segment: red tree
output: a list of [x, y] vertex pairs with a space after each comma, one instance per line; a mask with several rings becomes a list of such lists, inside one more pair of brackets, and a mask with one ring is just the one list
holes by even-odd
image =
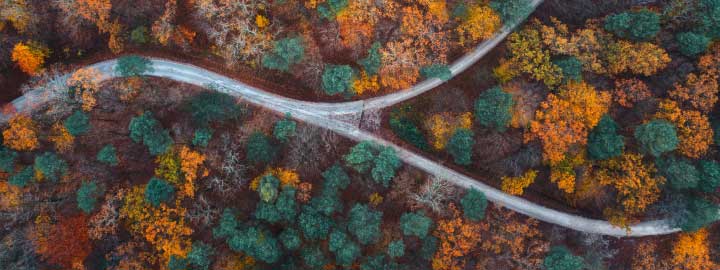
[[62, 217], [51, 229], [46, 242], [40, 243], [47, 246], [38, 248], [38, 252], [47, 262], [61, 266], [65, 269], [79, 269], [75, 268], [82, 265], [84, 260], [90, 252], [90, 242], [88, 236], [87, 220], [85, 216], [81, 215], [73, 217]]

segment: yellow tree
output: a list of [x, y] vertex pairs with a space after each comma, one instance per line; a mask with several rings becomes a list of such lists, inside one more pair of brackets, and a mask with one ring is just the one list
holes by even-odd
[[447, 112], [433, 114], [430, 118], [428, 118], [424, 124], [425, 129], [429, 131], [430, 135], [430, 142], [434, 149], [439, 150], [445, 149], [446, 144], [455, 131], [460, 128], [471, 129], [473, 124], [472, 113], [468, 112], [457, 115]]
[[714, 132], [707, 116], [697, 111], [691, 110], [681, 110], [675, 101], [669, 100], [664, 100], [660, 102], [658, 111], [655, 115], [656, 118], [666, 119], [677, 127], [679, 141], [678, 150], [681, 154], [691, 158], [698, 158], [706, 153], [713, 141]]
[[[195, 188], [194, 184], [198, 176], [198, 172], [203, 169], [201, 167], [205, 159], [205, 156], [198, 152], [190, 150], [187, 146], [182, 146], [179, 151], [180, 169], [184, 176], [184, 180], [183, 184], [180, 188], [180, 193], [186, 195], [191, 198], [195, 197], [194, 196]], [[204, 170], [202, 177], [207, 176], [207, 170]]]
[[460, 44], [464, 44], [466, 41], [475, 42], [492, 37], [495, 32], [502, 26], [500, 16], [493, 11], [490, 7], [476, 4], [469, 7], [467, 18], [464, 19], [456, 29], [460, 37]]
[[72, 74], [70, 78], [67, 79], [67, 86], [74, 90], [75, 96], [81, 103], [84, 111], [90, 111], [96, 104], [95, 94], [99, 89], [101, 81], [101, 73], [95, 68], [90, 67], [79, 69]]
[[49, 55], [51, 51], [46, 46], [34, 41], [30, 41], [26, 43], [22, 42], [17, 43], [14, 47], [11, 54], [11, 59], [16, 62], [22, 71], [30, 75], [36, 75], [42, 71], [45, 60]]
[[58, 122], [53, 125], [51, 129], [50, 135], [48, 137], [49, 140], [54, 143], [55, 149], [59, 152], [65, 152], [71, 149], [73, 145], [74, 141], [74, 137], [70, 133], [66, 127], [62, 124]]
[[672, 250], [672, 262], [674, 269], [681, 270], [697, 270], [716, 269], [717, 265], [710, 259], [710, 252], [707, 241], [708, 233], [706, 229], [701, 229], [692, 233], [681, 233]]
[[534, 182], [537, 175], [537, 171], [533, 170], [529, 170], [522, 175], [517, 177], [513, 177], [503, 176], [501, 180], [502, 182], [501, 187], [503, 191], [509, 194], [514, 195], [521, 195], [524, 193], [524, 189]]
[[19, 114], [10, 119], [9, 126], [3, 133], [4, 145], [12, 149], [20, 151], [28, 151], [35, 150], [39, 144], [37, 137], [37, 126], [32, 119], [27, 116]]
[[626, 72], [639, 75], [649, 76], [653, 75], [658, 71], [664, 68], [671, 60], [664, 49], [654, 44], [646, 42], [638, 43], [632, 43], [628, 41], [622, 40], [608, 47], [608, 68], [610, 74], [618, 74]]
[[681, 104], [700, 111], [706, 113], [710, 112], [713, 108], [718, 99], [718, 92], [719, 88], [718, 81], [718, 74], [711, 72], [706, 72], [699, 75], [693, 74], [692, 73], [688, 75], [684, 84], [685, 85], [677, 83], [674, 89], [668, 93], [671, 98]]
[[512, 33], [509, 37], [508, 42], [508, 46], [510, 50], [511, 56], [508, 63], [510, 69], [516, 69], [531, 76], [535, 80], [541, 81], [546, 85], [553, 88], [562, 82], [562, 70], [558, 66], [553, 64], [551, 60], [551, 51], [545, 48], [542, 42], [540, 33], [535, 26], [530, 26], [520, 31]]

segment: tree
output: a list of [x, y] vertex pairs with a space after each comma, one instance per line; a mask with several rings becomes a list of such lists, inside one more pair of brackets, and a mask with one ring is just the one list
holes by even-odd
[[36, 178], [39, 174], [40, 178], [37, 180], [46, 179], [56, 182], [61, 179], [60, 178], [65, 176], [68, 170], [68, 166], [66, 162], [56, 154], [51, 152], [46, 152], [41, 155], [36, 156], [34, 162], [34, 167], [36, 171]]
[[672, 263], [677, 269], [698, 270], [705, 269], [712, 269], [718, 266], [710, 259], [710, 250], [707, 241], [708, 234], [707, 230], [703, 229], [693, 233], [683, 233], [679, 236], [672, 249]]
[[218, 239], [228, 238], [237, 233], [239, 224], [234, 214], [232, 209], [226, 207], [220, 217], [218, 225], [212, 230], [213, 234], [213, 238]]
[[36, 149], [39, 144], [37, 137], [37, 126], [33, 120], [27, 116], [18, 113], [9, 120], [9, 127], [3, 131], [3, 144], [9, 148], [18, 151], [31, 151]]
[[6, 173], [13, 173], [15, 169], [15, 162], [18, 156], [17, 152], [7, 148], [0, 146], [0, 170]]
[[396, 171], [400, 166], [401, 164], [394, 149], [386, 146], [380, 146], [368, 141], [362, 141], [352, 148], [350, 153], [346, 154], [343, 158], [347, 165], [351, 167], [360, 173], [365, 173], [369, 170], [374, 181], [382, 184], [387, 187], [390, 181], [395, 175]]
[[543, 234], [539, 227], [539, 223], [536, 219], [522, 217], [522, 216], [511, 210], [495, 206], [492, 211], [489, 211], [485, 222], [489, 225], [484, 230], [483, 235], [487, 235], [482, 241], [479, 247], [486, 255], [482, 257], [485, 260], [484, 265], [487, 269], [542, 269], [543, 259], [549, 248], [550, 243], [544, 239]]
[[405, 252], [405, 246], [403, 240], [395, 240], [397, 241], [393, 241], [388, 244], [387, 253], [391, 258], [398, 258], [404, 256]]
[[301, 250], [300, 254], [303, 259], [303, 261], [306, 265], [312, 269], [319, 269], [327, 263], [327, 260], [324, 255], [322, 251], [319, 247], [315, 246], [306, 246]]
[[440, 220], [434, 234], [435, 238], [440, 240], [439, 247], [433, 256], [431, 265], [433, 270], [456, 270], [465, 268], [465, 262], [462, 258], [468, 255], [478, 244], [481, 238], [481, 231], [487, 228], [486, 224], [468, 222], [461, 217], [455, 208], [452, 206], [450, 207], [452, 214], [451, 218]]
[[162, 202], [168, 202], [172, 197], [175, 192], [175, 188], [171, 184], [164, 180], [154, 177], [152, 177], [146, 186], [145, 191], [145, 201], [146, 201], [155, 207], [159, 207]]
[[670, 156], [663, 158], [659, 158], [656, 162], [658, 166], [660, 174], [664, 176], [668, 181], [671, 187], [677, 190], [688, 189], [692, 189], [696, 188], [698, 183], [700, 180], [700, 174], [696, 168], [689, 160], [682, 158], [677, 158]]
[[13, 27], [20, 33], [25, 33], [29, 30], [32, 30], [37, 22], [37, 18], [32, 9], [32, 5], [28, 5], [26, 1], [4, 1], [0, 3], [0, 21], [4, 21], [6, 20], [11, 22]]
[[573, 255], [568, 249], [562, 246], [556, 246], [551, 249], [548, 255], [545, 259], [543, 264], [547, 270], [578, 270], [583, 269], [584, 265], [583, 259], [581, 257]]
[[267, 175], [262, 178], [259, 183], [258, 192], [260, 199], [264, 202], [268, 203], [272, 203], [277, 198], [280, 181], [276, 177], [271, 175]]
[[302, 240], [299, 233], [296, 229], [292, 228], [286, 228], [280, 233], [279, 237], [280, 241], [287, 251], [288, 250], [293, 251], [298, 249], [302, 243]]
[[388, 146], [380, 147], [379, 152], [375, 158], [373, 167], [371, 171], [371, 176], [375, 182], [383, 184], [384, 187], [388, 187], [391, 181], [396, 174], [397, 169], [401, 166], [401, 162], [396, 153], [395, 149]]
[[64, 125], [67, 129], [70, 134], [74, 136], [78, 136], [86, 133], [91, 127], [89, 121], [89, 117], [84, 112], [77, 110], [64, 121]]
[[300, 228], [303, 233], [304, 238], [310, 240], [315, 240], [324, 239], [329, 235], [330, 228], [333, 224], [332, 219], [328, 217], [323, 215], [317, 210], [313, 207], [308, 205], [304, 205], [298, 219], [298, 224]]
[[676, 42], [678, 43], [680, 51], [683, 55], [690, 57], [694, 57], [704, 52], [708, 49], [711, 39], [704, 35], [691, 32], [683, 32], [676, 35]]
[[644, 8], [643, 10], [631, 12], [625, 12], [608, 16], [605, 20], [604, 29], [615, 34], [617, 36], [621, 38], [628, 38], [637, 41], [643, 41], [651, 39], [660, 31], [660, 18], [658, 14]]
[[345, 266], [351, 266], [360, 254], [360, 247], [349, 238], [346, 233], [338, 230], [334, 230], [330, 235], [328, 242], [328, 249], [336, 255], [336, 263]]
[[505, 24], [510, 26], [519, 24], [521, 22], [533, 11], [532, 3], [528, 0], [494, 0], [490, 2], [490, 7], [498, 13], [499, 13], [502, 18], [502, 20]]
[[287, 142], [291, 136], [293, 136], [295, 132], [297, 126], [296, 122], [291, 119], [290, 113], [287, 113], [284, 118], [276, 123], [273, 132], [273, 136], [278, 140], [283, 142]]
[[436, 78], [445, 81], [449, 80], [452, 76], [452, 74], [450, 70], [447, 65], [434, 64], [427, 66], [423, 67], [420, 69], [420, 73], [423, 77], [428, 78]]
[[531, 185], [535, 181], [538, 172], [535, 170], [529, 170], [522, 175], [517, 177], [513, 177], [503, 176], [501, 179], [502, 183], [501, 184], [501, 188], [503, 192], [513, 195], [521, 195], [524, 193], [524, 189]]
[[276, 41], [274, 44], [273, 52], [263, 56], [262, 60], [262, 64], [265, 68], [274, 69], [287, 72], [291, 66], [299, 62], [303, 59], [305, 51], [303, 41], [299, 36], [294, 38], [286, 38]]
[[212, 123], [221, 123], [239, 118], [243, 112], [243, 108], [237, 104], [235, 98], [225, 93], [217, 91], [204, 91], [189, 99], [184, 106], [185, 111], [190, 113], [194, 123], [196, 126], [205, 127]]
[[588, 139], [588, 145], [587, 149], [589, 157], [596, 160], [604, 160], [616, 157], [622, 154], [624, 147], [624, 139], [622, 135], [617, 134], [618, 125], [609, 115], [605, 114], [589, 134]]
[[671, 59], [665, 50], [657, 45], [649, 42], [633, 43], [623, 40], [608, 45], [606, 56], [608, 65], [608, 72], [613, 75], [621, 74], [627, 72], [638, 75], [650, 76], [665, 68]]
[[14, 174], [8, 179], [8, 183], [17, 187], [23, 187], [28, 184], [27, 183], [33, 179], [34, 175], [34, 170], [33, 166], [28, 166], [23, 169], [19, 170], [18, 172]]
[[42, 71], [45, 60], [52, 52], [44, 45], [34, 41], [30, 41], [26, 43], [22, 42], [17, 43], [13, 48], [11, 55], [11, 59], [16, 62], [22, 71], [30, 75], [37, 75]]
[[322, 75], [322, 87], [326, 94], [331, 95], [335, 95], [345, 93], [349, 93], [352, 88], [352, 84], [354, 75], [351, 67], [347, 65], [326, 65], [324, 71]]
[[432, 225], [432, 220], [426, 216], [423, 212], [407, 212], [402, 215], [400, 219], [400, 225], [404, 236], [416, 236], [423, 239], [427, 236]]
[[63, 153], [71, 149], [73, 145], [75, 137], [71, 135], [66, 127], [59, 123], [55, 123], [52, 127], [48, 136], [48, 139], [54, 144], [56, 151]]
[[114, 146], [110, 144], [108, 144], [99, 151], [96, 158], [98, 161], [112, 166], [116, 166], [117, 165], [119, 161], [116, 154], [116, 150]]
[[365, 245], [376, 243], [380, 238], [381, 231], [380, 228], [382, 224], [382, 212], [372, 210], [366, 205], [357, 203], [352, 207], [348, 214], [347, 230], [356, 237], [359, 243]]
[[187, 255], [187, 260], [189, 265], [193, 265], [199, 270], [208, 270], [212, 262], [211, 258], [214, 254], [214, 249], [209, 245], [201, 241], [193, 242], [191, 251]]
[[345, 189], [350, 183], [350, 179], [346, 172], [344, 171], [339, 163], [335, 163], [335, 164], [326, 170], [321, 174], [324, 180], [324, 187], [327, 189]]
[[87, 214], [90, 214], [94, 209], [98, 198], [101, 194], [99, 189], [97, 185], [94, 181], [83, 181], [80, 187], [77, 191], [76, 198], [78, 206], [81, 210]]
[[680, 216], [680, 223], [678, 224], [681, 229], [686, 232], [691, 232], [696, 231], [718, 220], [720, 216], [718, 213], [720, 210], [717, 205], [700, 197], [694, 196], [689, 196], [687, 199], [685, 211]]
[[115, 71], [123, 77], [128, 77], [141, 76], [153, 72], [154, 70], [152, 62], [147, 58], [135, 55], [131, 55], [118, 58], [116, 68], [115, 66]]
[[71, 98], [78, 100], [82, 105], [83, 111], [90, 111], [96, 104], [96, 100], [94, 95], [99, 89], [101, 81], [101, 74], [96, 68], [82, 68], [77, 70], [68, 78], [66, 83], [69, 88], [69, 94]]
[[246, 156], [249, 162], [256, 164], [261, 163], [267, 164], [271, 162], [276, 159], [278, 152], [277, 147], [273, 145], [269, 138], [261, 132], [255, 130], [250, 136], [247, 143], [246, 150]]
[[688, 108], [692, 108], [706, 113], [712, 111], [718, 99], [719, 86], [717, 81], [719, 76], [714, 71], [710, 71], [699, 74], [701, 75], [691, 74], [688, 75], [684, 84], [676, 83], [674, 89], [670, 90], [668, 93], [670, 97], [684, 107]]
[[658, 157], [662, 154], [676, 149], [678, 144], [677, 134], [674, 126], [670, 123], [664, 120], [658, 120], [656, 119], [637, 127], [634, 133], [635, 139], [639, 142], [641, 150], [645, 153]]
[[405, 118], [394, 118], [391, 116], [389, 123], [392, 130], [397, 136], [413, 145], [421, 150], [427, 150], [428, 146], [427, 140], [416, 124], [409, 119]]
[[634, 78], [628, 79], [619, 79], [615, 81], [615, 87], [613, 90], [613, 98], [620, 106], [628, 108], [632, 108], [636, 104], [641, 101], [646, 100], [652, 96], [652, 94], [646, 84], [642, 81], [638, 79]]
[[562, 70], [563, 77], [566, 80], [572, 80], [578, 82], [583, 79], [582, 74], [583, 68], [582, 63], [578, 58], [573, 56], [569, 56], [552, 61], [556, 65]]
[[132, 118], [129, 124], [130, 137], [134, 142], [138, 143], [142, 141], [145, 146], [147, 146], [151, 155], [158, 155], [167, 152], [171, 147], [173, 143], [174, 143], [167, 130], [163, 129], [159, 121], [154, 118], [151, 112], [144, 112], [143, 114]]
[[720, 185], [720, 165], [717, 161], [711, 160], [701, 160], [698, 165], [698, 168], [700, 172], [700, 181], [698, 187], [702, 190], [706, 192], [714, 192]]
[[368, 52], [367, 57], [359, 60], [358, 64], [360, 64], [368, 75], [376, 75], [382, 63], [382, 56], [380, 53], [381, 44], [378, 42], [374, 42]]
[[427, 65], [429, 62], [425, 57], [424, 52], [419, 52], [417, 47], [413, 45], [412, 40], [408, 39], [398, 41], [388, 42], [384, 48], [380, 49], [381, 57], [381, 64], [378, 71], [380, 78], [380, 82], [383, 87], [387, 87], [394, 90], [409, 88], [418, 78], [420, 74], [419, 71], [420, 67]]
[[281, 251], [280, 244], [270, 231], [260, 227], [249, 227], [232, 236], [228, 241], [228, 243], [231, 249], [238, 252], [242, 252], [261, 261], [272, 264], [278, 261], [281, 255]]
[[435, 113], [429, 117], [424, 117], [424, 128], [429, 131], [431, 145], [437, 150], [441, 150], [446, 149], [447, 143], [454, 133], [461, 129], [471, 130], [473, 123], [473, 116], [471, 112], [467, 112], [459, 114], [456, 114], [448, 112]]
[[[551, 51], [544, 47], [540, 32], [536, 29], [528, 27], [521, 30], [521, 31], [510, 34], [508, 41], [508, 46], [510, 53], [510, 59], [502, 65], [500, 71], [504, 70], [509, 73], [507, 76], [501, 76], [509, 80], [521, 72], [530, 75], [532, 79], [541, 81], [549, 87], [553, 88], [562, 82], [562, 69], [551, 61]], [[496, 73], [502, 73], [497, 70]]]
[[42, 247], [37, 247], [37, 251], [44, 260], [51, 264], [60, 266], [64, 269], [72, 269], [74, 265], [82, 265], [85, 259], [91, 251], [91, 246], [88, 236], [87, 218], [83, 215], [69, 217], [60, 217], [56, 225], [53, 225], [49, 230], [48, 237]]
[[504, 132], [512, 117], [513, 100], [511, 95], [503, 91], [500, 87], [496, 86], [482, 93], [476, 101], [475, 104], [475, 111], [476, 121], [481, 125], [485, 127], [492, 128], [500, 132]]
[[462, 165], [467, 165], [471, 164], [472, 160], [472, 150], [475, 143], [474, 138], [473, 140], [474, 134], [470, 129], [457, 129], [453, 135], [448, 142], [446, 151], [453, 157], [455, 163]]
[[[492, 37], [497, 30], [503, 25], [500, 18], [503, 14], [501, 12], [500, 16], [496, 13], [497, 9], [495, 11], [489, 7], [484, 5], [475, 4], [470, 6], [467, 10], [466, 16], [462, 18], [460, 25], [456, 29], [460, 37], [460, 43], [463, 44], [467, 41], [471, 42], [475, 42]], [[507, 6], [501, 4], [496, 4], [496, 7], [503, 8]]]
[[192, 144], [195, 146], [203, 147], [207, 147], [211, 139], [213, 134], [213, 130], [209, 128], [200, 128], [195, 131], [193, 137]]
[[461, 200], [462, 209], [465, 217], [472, 221], [479, 221], [483, 219], [485, 215], [485, 210], [488, 204], [485, 195], [481, 192], [471, 187], [466, 193]]

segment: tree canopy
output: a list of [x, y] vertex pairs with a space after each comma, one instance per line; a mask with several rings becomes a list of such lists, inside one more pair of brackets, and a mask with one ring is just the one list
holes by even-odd
[[634, 134], [635, 138], [640, 144], [640, 148], [643, 152], [651, 155], [657, 157], [664, 153], [672, 151], [676, 149], [679, 143], [675, 127], [670, 123], [664, 120], [653, 120], [645, 124], [638, 126], [635, 130]]
[[505, 131], [512, 117], [512, 113], [511, 111], [513, 104], [512, 95], [503, 91], [500, 87], [496, 86], [484, 91], [475, 102], [475, 113], [476, 121], [481, 125], [485, 127], [492, 128], [501, 132]]

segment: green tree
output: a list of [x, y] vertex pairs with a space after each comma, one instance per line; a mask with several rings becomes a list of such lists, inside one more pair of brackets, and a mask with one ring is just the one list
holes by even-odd
[[604, 29], [612, 33], [621, 38], [631, 39], [637, 41], [644, 41], [654, 38], [660, 30], [660, 18], [658, 14], [652, 11], [646, 9], [630, 12], [625, 12], [608, 16], [605, 20]]
[[508, 126], [513, 114], [511, 111], [513, 104], [512, 96], [508, 93], [504, 92], [500, 87], [497, 86], [483, 92], [475, 102], [475, 111], [476, 121], [481, 125], [485, 127], [492, 128], [503, 133]]
[[89, 118], [86, 114], [79, 110], [77, 110], [70, 116], [64, 121], [64, 125], [67, 129], [70, 134], [74, 136], [78, 136], [83, 134], [89, 131], [90, 127]]
[[9, 177], [8, 182], [10, 184], [19, 187], [23, 187], [33, 179], [34, 175], [34, 170], [33, 166], [28, 166]]
[[78, 206], [81, 210], [87, 214], [90, 214], [94, 209], [100, 194], [100, 190], [97, 185], [94, 181], [86, 182], [88, 181], [83, 181], [76, 193], [76, 198]]
[[479, 221], [484, 219], [485, 214], [485, 210], [488, 204], [485, 195], [481, 192], [471, 187], [466, 193], [460, 201], [464, 215], [467, 219], [474, 221]]
[[349, 240], [344, 246], [335, 252], [336, 258], [336, 263], [341, 265], [345, 267], [351, 267], [355, 261], [361, 254], [361, 250], [360, 246], [355, 243]]
[[498, 13], [499, 13], [504, 23], [509, 26], [513, 26], [518, 24], [524, 20], [533, 10], [532, 4], [530, 0], [494, 0], [490, 2], [490, 7]]
[[147, 58], [134, 55], [130, 55], [132, 56], [127, 56], [118, 58], [116, 68], [115, 66], [115, 71], [123, 77], [140, 76], [154, 71], [152, 66], [152, 62]]
[[335, 95], [344, 93], [348, 93], [352, 88], [353, 79], [354, 75], [351, 67], [347, 65], [326, 65], [322, 75], [322, 87], [326, 94], [331, 95]]
[[56, 154], [51, 152], [46, 152], [41, 155], [36, 156], [34, 162], [34, 169], [41, 173], [44, 178], [52, 181], [56, 181], [66, 174], [68, 170], [68, 166], [66, 162]]
[[324, 186], [327, 190], [329, 188], [332, 189], [345, 189], [350, 183], [350, 178], [339, 163], [335, 163], [335, 164], [326, 170], [321, 174], [324, 180]]
[[407, 212], [402, 215], [400, 219], [400, 225], [404, 235], [407, 236], [416, 236], [422, 239], [427, 237], [429, 231], [432, 224], [432, 219], [428, 218], [424, 213], [420, 212]]
[[577, 82], [582, 81], [583, 77], [582, 76], [582, 62], [577, 58], [573, 56], [567, 56], [569, 57], [564, 57], [553, 61], [554, 64], [561, 68], [563, 76], [566, 80], [572, 80]]
[[319, 212], [326, 216], [331, 217], [334, 213], [342, 211], [343, 205], [337, 190], [332, 188], [333, 187], [326, 186], [323, 190], [320, 196], [316, 196], [310, 201], [310, 205]]
[[189, 99], [184, 105], [184, 110], [190, 113], [194, 124], [201, 127], [205, 127], [213, 122], [220, 123], [231, 120], [237, 119], [243, 114], [243, 108], [237, 104], [235, 98], [225, 93], [214, 91], [204, 91]]
[[164, 153], [169, 150], [173, 143], [174, 143], [167, 130], [163, 129], [159, 121], [154, 118], [153, 117], [151, 112], [145, 112], [139, 116], [132, 118], [129, 125], [130, 136], [133, 141], [137, 143], [142, 142], [148, 149], [151, 155], [156, 155]]
[[263, 68], [274, 69], [287, 72], [291, 65], [298, 63], [303, 59], [305, 51], [303, 41], [299, 36], [294, 38], [286, 38], [278, 40], [274, 44], [273, 52], [263, 56], [262, 61]]
[[462, 128], [457, 129], [449, 140], [446, 147], [446, 151], [453, 157], [455, 163], [461, 165], [467, 165], [471, 164], [472, 160], [472, 153], [475, 142], [473, 138], [474, 134], [471, 130]]
[[180, 257], [176, 255], [171, 255], [170, 259], [168, 262], [168, 269], [171, 270], [183, 270], [187, 268], [188, 264], [188, 263], [187, 259]]
[[405, 252], [405, 246], [403, 240], [395, 240], [397, 241], [393, 241], [388, 244], [387, 253], [391, 258], [396, 258], [404, 256]]
[[694, 12], [700, 23], [699, 31], [707, 35], [712, 38], [720, 38], [720, 3], [716, 0], [700, 0], [698, 10]]
[[439, 240], [437, 237], [431, 235], [423, 239], [422, 246], [419, 252], [420, 256], [424, 259], [427, 260], [431, 260], [434, 254], [436, 253]]
[[546, 270], [579, 270], [583, 269], [584, 265], [583, 259], [581, 257], [573, 255], [567, 248], [561, 246], [557, 246], [552, 248], [544, 260], [543, 264]]
[[304, 263], [311, 269], [321, 269], [326, 263], [327, 265], [327, 260], [324, 255], [322, 251], [319, 247], [315, 246], [307, 246], [302, 249], [300, 253]]
[[279, 121], [275, 124], [273, 132], [273, 136], [278, 140], [283, 142], [287, 142], [290, 137], [294, 135], [296, 128], [296, 122], [291, 119], [291, 114], [287, 113], [283, 119]]
[[18, 154], [17, 152], [5, 147], [0, 146], [0, 168], [3, 172], [10, 173], [14, 172], [15, 162], [17, 158]]
[[698, 165], [700, 173], [700, 181], [698, 187], [700, 187], [702, 191], [709, 192], [715, 192], [720, 185], [720, 165], [717, 161], [711, 160], [701, 160]]
[[363, 68], [368, 75], [376, 75], [381, 65], [382, 58], [380, 52], [381, 44], [378, 42], [374, 42], [371, 47], [368, 51], [367, 57], [362, 59], [358, 62]]
[[325, 239], [328, 235], [331, 227], [333, 223], [331, 219], [323, 215], [317, 210], [310, 206], [307, 205], [303, 207], [298, 219], [298, 223], [303, 234], [305, 239], [310, 240], [314, 240]]
[[321, 17], [326, 19], [330, 19], [334, 18], [337, 14], [339, 12], [346, 8], [348, 4], [348, 0], [329, 0], [326, 2], [318, 5], [317, 10]]
[[425, 136], [415, 123], [413, 123], [410, 119], [404, 118], [393, 118], [391, 117], [389, 121], [390, 126], [392, 131], [401, 139], [413, 145], [423, 151], [428, 149], [428, 145], [427, 140]]
[[691, 32], [684, 32], [676, 35], [676, 40], [679, 46], [680, 52], [684, 55], [689, 57], [693, 57], [705, 52], [708, 48], [711, 41], [711, 39], [702, 34], [698, 34]]
[[249, 227], [249, 228], [242, 230], [228, 239], [228, 244], [233, 251], [242, 252], [258, 260], [271, 264], [276, 263], [279, 259], [282, 252], [278, 240], [268, 230], [258, 227]]
[[656, 161], [659, 173], [666, 178], [673, 189], [679, 190], [696, 188], [700, 180], [700, 174], [696, 168], [689, 160], [682, 158], [676, 158], [672, 156], [660, 158]]
[[380, 147], [381, 149], [374, 161], [374, 165], [371, 172], [371, 176], [375, 182], [383, 184], [384, 187], [388, 187], [391, 181], [395, 176], [397, 169], [401, 166], [401, 162], [397, 155], [395, 151], [392, 147], [387, 146], [385, 147]]
[[448, 80], [452, 77], [452, 73], [448, 66], [447, 65], [437, 64], [432, 64], [434, 65], [425, 66], [420, 69], [420, 73], [423, 77], [428, 78], [437, 78], [443, 81], [447, 81]]
[[624, 139], [621, 135], [617, 134], [618, 124], [607, 114], [602, 117], [598, 123], [588, 135], [587, 148], [588, 155], [591, 159], [600, 160], [604, 160], [616, 157], [622, 154], [624, 147]]
[[158, 207], [160, 203], [169, 201], [174, 195], [175, 189], [171, 184], [164, 180], [154, 177], [152, 177], [146, 186], [145, 191], [145, 200], [153, 206]]
[[148, 41], [148, 31], [147, 27], [143, 26], [139, 26], [132, 30], [130, 34], [130, 40], [134, 43], [143, 45], [147, 43]]
[[670, 123], [665, 120], [660, 120], [656, 119], [637, 127], [633, 135], [640, 145], [640, 149], [645, 153], [658, 157], [662, 154], [676, 149], [679, 143], [675, 127]]
[[246, 154], [247, 160], [251, 163], [257, 164], [261, 163], [265, 164], [270, 163], [275, 160], [278, 153], [278, 150], [270, 140], [264, 133], [257, 131], [253, 132], [248, 140], [246, 148]]
[[687, 203], [687, 208], [681, 216], [679, 225], [682, 230], [688, 232], [695, 231], [708, 225], [716, 221], [720, 218], [718, 214], [720, 210], [717, 205], [703, 198], [695, 196], [689, 196]]
[[374, 181], [382, 184], [387, 187], [394, 176], [395, 176], [397, 169], [402, 165], [394, 149], [388, 146], [380, 146], [368, 141], [362, 141], [352, 148], [350, 152], [343, 157], [347, 165], [354, 169], [360, 173], [365, 173], [369, 170]]
[[213, 228], [213, 237], [216, 239], [220, 239], [229, 237], [237, 233], [239, 224], [232, 210], [228, 208], [225, 208], [220, 218], [219, 223], [217, 227]]
[[354, 235], [361, 244], [365, 245], [375, 243], [379, 240], [381, 232], [380, 229], [382, 222], [382, 212], [371, 210], [367, 205], [361, 204], [355, 204], [349, 212], [348, 217], [347, 230]]
[[192, 144], [195, 146], [203, 147], [207, 147], [212, 137], [213, 133], [212, 129], [208, 128], [198, 128], [194, 133]]
[[116, 154], [116, 150], [114, 146], [110, 144], [108, 144], [99, 151], [96, 157], [98, 161], [109, 165], [116, 166], [119, 162]]
[[374, 158], [375, 154], [375, 146], [372, 142], [368, 141], [362, 141], [351, 149], [349, 153], [344, 156], [343, 158], [347, 165], [355, 170], [360, 173], [364, 173], [368, 171], [372, 166], [372, 162]]
[[193, 270], [194, 269], [201, 270], [208, 270], [212, 262], [211, 258], [214, 254], [214, 249], [209, 245], [201, 241], [197, 241], [192, 244], [191, 251], [187, 255], [186, 259], [190, 265], [194, 266]]
[[302, 243], [302, 240], [299, 233], [296, 229], [292, 228], [286, 228], [280, 233], [279, 238], [282, 244], [285, 248], [285, 249], [293, 251], [298, 249]]

